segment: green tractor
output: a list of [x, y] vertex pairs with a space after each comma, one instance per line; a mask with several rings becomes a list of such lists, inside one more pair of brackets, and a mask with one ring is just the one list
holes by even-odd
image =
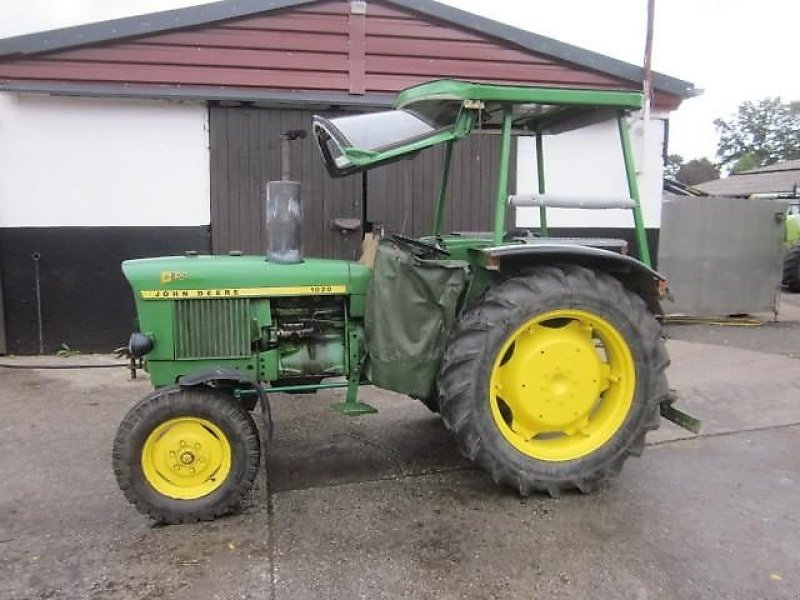
[[783, 267], [782, 283], [790, 291], [794, 293], [800, 292], [800, 202], [798, 202], [796, 193], [787, 210], [786, 225], [786, 253], [784, 254]]
[[[443, 144], [445, 160], [430, 236], [414, 239], [395, 234], [379, 240], [370, 261], [354, 262], [301, 257], [299, 239], [300, 207], [297, 182], [270, 182], [267, 187], [268, 256], [179, 256], [125, 261], [122, 268], [134, 292], [140, 330], [132, 335], [128, 351], [148, 372], [155, 389], [129, 411], [120, 425], [113, 447], [113, 466], [120, 489], [137, 509], [159, 522], [174, 523], [211, 519], [233, 510], [253, 484], [272, 426], [268, 398], [273, 393], [308, 393], [331, 388], [346, 388], [345, 400], [331, 408], [348, 416], [375, 412], [357, 398], [360, 385], [372, 385], [414, 397], [439, 414], [464, 456], [484, 469], [496, 483], [511, 487], [523, 496], [542, 491], [555, 497], [568, 488], [588, 493], [619, 472], [628, 456], [642, 453], [646, 433], [659, 427], [660, 415], [676, 419], [665, 374], [669, 361], [658, 318], [666, 281], [650, 267], [626, 115], [642, 107], [642, 95], [636, 92], [509, 86], [438, 79], [400, 92], [392, 110], [330, 119], [315, 117], [312, 131], [328, 171], [336, 177], [370, 169]], [[545, 194], [543, 137], [609, 119], [616, 119], [630, 194], [618, 198], [588, 199]], [[442, 228], [449, 165], [454, 143], [472, 134], [498, 135], [501, 141], [493, 229], [485, 233], [443, 233]], [[632, 209], [639, 259], [628, 256], [624, 240], [547, 238], [546, 206]], [[507, 187], [511, 146], [515, 135], [533, 136], [537, 142], [539, 194], [509, 196]], [[539, 206], [542, 232], [505, 231], [508, 206]], [[250, 412], [261, 409], [266, 425], [259, 430]]]

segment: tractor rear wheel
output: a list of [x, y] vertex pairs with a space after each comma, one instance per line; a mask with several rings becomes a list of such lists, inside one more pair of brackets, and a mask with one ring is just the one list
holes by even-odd
[[233, 510], [251, 487], [257, 473], [260, 461], [260, 442], [257, 429], [251, 417], [240, 404], [222, 393], [204, 387], [186, 388], [175, 387], [146, 397], [131, 409], [120, 424], [113, 446], [113, 465], [118, 484], [128, 500], [141, 512], [158, 522], [172, 524], [213, 519]]
[[786, 286], [788, 290], [794, 293], [800, 292], [800, 244], [796, 244], [788, 249], [784, 256], [783, 267], [783, 272], [782, 283]]
[[462, 453], [485, 469], [497, 483], [511, 486], [524, 495], [541, 490], [557, 497], [563, 489], [576, 488], [585, 494], [594, 490], [598, 483], [617, 474], [628, 456], [641, 454], [647, 431], [659, 428], [659, 405], [669, 393], [665, 372], [669, 360], [659, 325], [641, 298], [610, 275], [569, 264], [561, 267], [539, 267], [489, 288], [479, 300], [463, 314], [450, 334], [438, 379], [441, 415], [447, 428], [453, 431]]

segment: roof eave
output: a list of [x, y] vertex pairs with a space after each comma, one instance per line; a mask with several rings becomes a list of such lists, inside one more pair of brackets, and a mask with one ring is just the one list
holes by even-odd
[[320, 92], [308, 90], [276, 90], [257, 88], [129, 84], [95, 83], [15, 80], [13, 81], [0, 81], [0, 92], [37, 93], [64, 96], [95, 97], [102, 98], [133, 98], [184, 101], [254, 103], [272, 106], [354, 106], [368, 108], [388, 108], [392, 106], [395, 94], [370, 94], [357, 96], [343, 93]]

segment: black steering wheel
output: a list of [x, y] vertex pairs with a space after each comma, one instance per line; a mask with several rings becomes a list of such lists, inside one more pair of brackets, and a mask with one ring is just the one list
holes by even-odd
[[425, 254], [433, 254], [439, 256], [443, 256], [447, 257], [450, 256], [450, 252], [436, 245], [424, 242], [398, 234], [392, 234], [391, 239], [401, 244], [404, 244], [422, 252], [421, 256]]

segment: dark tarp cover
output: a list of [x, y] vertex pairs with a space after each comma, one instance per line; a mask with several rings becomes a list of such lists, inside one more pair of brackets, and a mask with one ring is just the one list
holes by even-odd
[[443, 352], [446, 337], [455, 319], [460, 299], [468, 283], [469, 263], [457, 260], [427, 260], [414, 255], [402, 245], [384, 239], [379, 245], [376, 254], [373, 275], [367, 297], [366, 328], [369, 378], [374, 385], [422, 399], [433, 398], [436, 392], [435, 379]]

